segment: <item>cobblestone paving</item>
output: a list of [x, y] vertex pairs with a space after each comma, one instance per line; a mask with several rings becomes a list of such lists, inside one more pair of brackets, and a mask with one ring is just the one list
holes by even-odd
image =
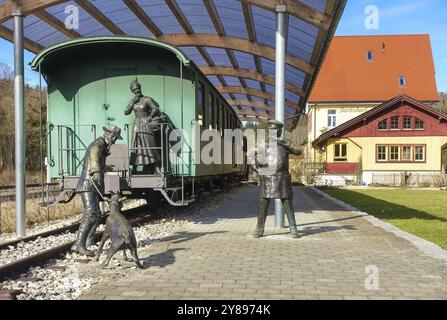
[[[275, 229], [272, 203], [266, 226], [266, 237], [253, 240], [252, 235], [255, 228], [258, 204], [257, 187], [243, 186], [238, 194], [232, 195], [224, 205], [211, 211], [177, 232], [139, 253], [145, 265], [145, 270], [130, 270], [128, 277], [113, 282], [101, 281], [90, 290], [81, 299], [433, 299], [447, 299], [447, 264], [424, 254], [411, 243], [379, 228], [355, 214], [345, 210], [335, 203], [322, 197], [310, 188], [294, 187], [294, 206], [302, 238], [296, 240], [289, 238], [288, 229]], [[378, 270], [378, 278], [371, 278], [370, 270]], [[376, 283], [378, 290], [372, 287]]]

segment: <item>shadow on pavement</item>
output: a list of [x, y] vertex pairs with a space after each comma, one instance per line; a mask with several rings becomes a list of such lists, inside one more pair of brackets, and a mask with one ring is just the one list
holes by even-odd
[[168, 241], [177, 244], [175, 243], [180, 243], [186, 241], [187, 241], [198, 238], [202, 236], [215, 234], [228, 233], [227, 231], [216, 231], [214, 232], [177, 232], [174, 234], [170, 236], [164, 238], [160, 240], [160, 242], [164, 242]]
[[152, 267], [164, 267], [172, 264], [175, 263], [176, 259], [174, 253], [177, 251], [187, 250], [183, 248], [175, 248], [156, 254], [152, 255], [147, 258], [141, 260], [144, 269], [146, 269]]

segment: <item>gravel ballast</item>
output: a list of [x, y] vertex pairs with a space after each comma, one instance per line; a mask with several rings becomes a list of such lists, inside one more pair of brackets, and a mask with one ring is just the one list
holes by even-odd
[[[128, 270], [137, 268], [134, 263], [122, 260], [122, 252], [116, 253], [108, 267], [103, 269], [99, 266], [105, 258], [109, 240], [101, 255], [100, 261], [95, 263], [94, 259], [73, 253], [67, 253], [61, 258], [48, 261], [46, 265], [33, 268], [17, 279], [0, 282], [0, 289], [16, 289], [22, 291], [16, 298], [22, 300], [69, 300], [76, 299], [80, 296], [94, 284], [103, 279], [115, 279], [125, 277]], [[218, 206], [230, 195], [235, 192], [241, 192], [240, 188], [233, 188], [227, 191], [204, 195], [191, 206], [178, 208], [170, 207], [163, 209], [163, 219], [155, 220], [143, 226], [134, 228], [139, 250], [149, 250], [152, 244], [176, 232], [197, 217]], [[16, 248], [10, 248], [0, 251], [0, 265], [25, 257], [40, 250], [49, 248], [75, 239], [75, 234], [71, 233], [61, 234], [61, 235], [37, 239], [32, 242], [19, 244]], [[131, 205], [127, 202], [124, 209], [141, 205], [139, 201], [133, 201]], [[89, 247], [96, 252], [97, 246]], [[104, 229], [103, 224], [99, 229]]]

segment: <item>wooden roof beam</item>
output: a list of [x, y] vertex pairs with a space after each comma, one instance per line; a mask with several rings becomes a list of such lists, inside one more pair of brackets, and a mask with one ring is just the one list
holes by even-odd
[[[199, 69], [206, 75], [217, 75], [228, 76], [241, 77], [243, 78], [257, 81], [261, 83], [265, 83], [270, 85], [275, 86], [275, 77], [268, 75], [259, 73], [254, 71], [243, 69], [237, 69], [229, 67], [211, 67], [203, 66]], [[301, 97], [305, 97], [306, 93], [304, 90], [297, 86], [292, 84], [293, 83], [286, 82], [286, 90], [287, 90]]]
[[[250, 95], [258, 97], [267, 100], [275, 101], [275, 95], [261, 90], [256, 89], [239, 87], [228, 86], [226, 87], [217, 87], [216, 89], [222, 94], [235, 94]], [[300, 106], [298, 104], [286, 99], [285, 103], [290, 107], [296, 110], [300, 110]]]
[[45, 10], [40, 10], [42, 11], [38, 11], [34, 12], [34, 15], [55, 29], [64, 34], [68, 37], [71, 38], [77, 38], [82, 36], [77, 32], [71, 29], [67, 29], [64, 23], [63, 23]]
[[107, 29], [115, 35], [123, 35], [126, 33], [117, 26], [88, 0], [73, 0], [86, 11]]
[[[257, 39], [251, 6], [248, 3], [244, 2], [241, 3], [242, 6], [244, 18], [246, 25], [247, 32], [249, 40], [253, 42], [257, 42]], [[255, 66], [258, 73], [262, 73], [262, 68], [261, 61], [259, 56], [253, 56], [255, 61]], [[266, 87], [262, 82], [261, 85], [261, 89], [266, 92]]]
[[11, 18], [11, 13], [17, 6], [19, 3], [22, 14], [27, 15], [31, 14], [38, 10], [42, 10], [48, 7], [56, 5], [62, 3], [67, 2], [67, 0], [28, 0], [14, 1], [8, 0], [0, 5], [0, 23], [3, 23]]
[[225, 35], [225, 30], [219, 16], [213, 0], [203, 0], [206, 8], [213, 24], [215, 28], [218, 35], [223, 36]]
[[166, 3], [180, 24], [187, 34], [193, 34], [194, 32], [193, 28], [192, 27], [183, 13], [181, 9], [178, 5], [175, 0], [165, 0]]
[[261, 102], [256, 102], [245, 100], [232, 100], [230, 99], [226, 102], [232, 106], [243, 106], [250, 107], [256, 109], [267, 110], [265, 111], [275, 112], [275, 107], [273, 106], [268, 105]]
[[239, 120], [247, 122], [256, 122], [265, 123], [270, 119], [262, 118], [252, 117], [242, 116], [238, 116], [239, 118]]
[[332, 20], [331, 16], [297, 0], [241, 0], [242, 3], [246, 3], [257, 6], [270, 11], [276, 11], [277, 5], [285, 5], [289, 14], [309, 23], [310, 24], [324, 30], [328, 30], [331, 24]]
[[[31, 52], [36, 53], [40, 52], [44, 48], [42, 46], [35, 42], [27, 38], [24, 38], [24, 45], [25, 49]], [[13, 31], [1, 25], [0, 26], [0, 37], [1, 37], [8, 41], [13, 42]]]
[[[225, 30], [216, 8], [213, 0], [203, 0], [204, 3], [209, 15], [218, 35], [221, 36], [226, 36]], [[228, 49], [225, 50], [230, 62], [234, 68], [238, 68], [238, 64], [237, 60], [234, 55], [233, 51], [232, 51]], [[240, 83], [243, 87], [247, 87], [247, 85], [244, 79], [243, 78], [239, 78]], [[224, 82], [220, 81], [224, 84], [225, 86]], [[232, 98], [234, 98], [233, 95]]]
[[[249, 110], [239, 109], [235, 109], [233, 108], [237, 106], [232, 106], [234, 111], [239, 115], [240, 114], [248, 115], [261, 116], [265, 114], [267, 114], [272, 117], [276, 116], [275, 115], [275, 111], [274, 108], [266, 106], [268, 107], [268, 108], [260, 110]], [[286, 112], [285, 114], [287, 119], [294, 116], [294, 114]], [[243, 105], [243, 107], [248, 107], [244, 105]]]
[[252, 110], [235, 110], [236, 114], [239, 116], [251, 116], [262, 117], [270, 119], [274, 119], [275, 116], [274, 113], [257, 112]]
[[[177, 20], [185, 31], [186, 35], [190, 35], [194, 34], [193, 28], [180, 8], [175, 0], [164, 0]], [[211, 57], [205, 49], [204, 46], [196, 46], [198, 51], [202, 56], [207, 64], [210, 66], [214, 66], [215, 65]], [[218, 76], [219, 81], [225, 86], [226, 82], [222, 76]]]
[[[165, 42], [179, 47], [184, 46], [212, 47], [235, 50], [266, 58], [275, 61], [276, 57], [274, 48], [264, 45], [258, 43], [254, 43], [248, 40], [234, 37], [208, 34], [173, 34], [171, 35], [165, 35], [158, 37], [158, 39]], [[286, 55], [286, 63], [306, 73], [313, 73], [315, 69], [314, 67], [303, 60], [290, 55]]]
[[123, 0], [123, 1], [127, 6], [139, 19], [149, 30], [155, 37], [157, 37], [163, 34], [162, 32], [154, 22], [146, 13], [141, 7], [135, 0]]

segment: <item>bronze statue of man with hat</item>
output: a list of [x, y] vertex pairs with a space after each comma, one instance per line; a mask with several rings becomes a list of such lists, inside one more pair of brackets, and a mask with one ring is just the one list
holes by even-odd
[[87, 149], [83, 161], [83, 168], [75, 191], [80, 194], [83, 202], [83, 217], [77, 235], [76, 243], [72, 246], [71, 251], [90, 256], [94, 256], [94, 252], [86, 249], [95, 243], [95, 236], [96, 230], [99, 224], [101, 215], [100, 202], [104, 193], [104, 173], [106, 169], [106, 158], [110, 153], [110, 148], [118, 139], [122, 140], [120, 127], [111, 125], [103, 128], [104, 132], [103, 136], [99, 137], [90, 144]]
[[[275, 120], [268, 120], [269, 134], [269, 142], [256, 148], [255, 164], [255, 168], [258, 172], [260, 177], [260, 206], [256, 230], [254, 236], [256, 238], [263, 237], [268, 208], [271, 199], [281, 199], [285, 213], [289, 223], [289, 227], [292, 238], [299, 238], [292, 201], [293, 195], [291, 176], [289, 170], [289, 154], [300, 155], [302, 151], [293, 147], [291, 143], [282, 138], [283, 124]], [[275, 136], [271, 136], [272, 132]]]

